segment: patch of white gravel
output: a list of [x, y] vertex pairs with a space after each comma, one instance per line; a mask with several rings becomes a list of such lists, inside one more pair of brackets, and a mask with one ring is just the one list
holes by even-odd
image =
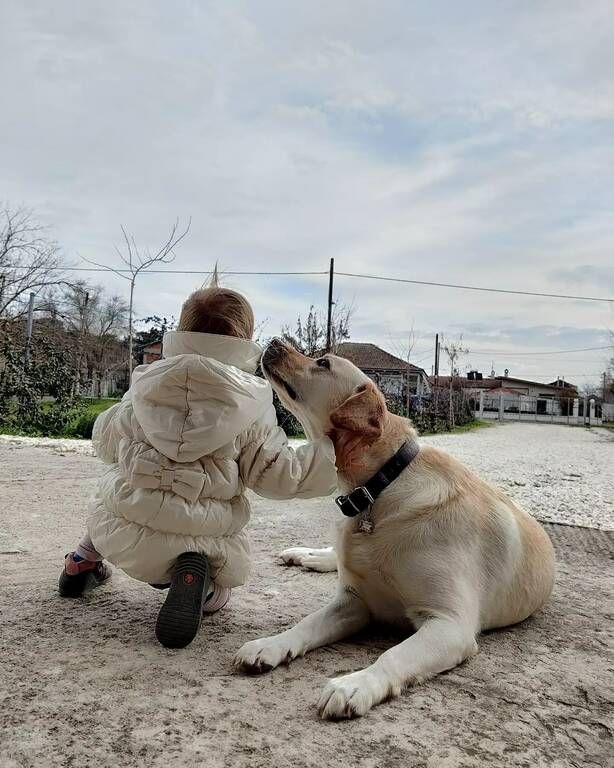
[[476, 471], [484, 478], [498, 486], [540, 520], [612, 531], [614, 527], [614, 434], [606, 429], [523, 423], [503, 423], [461, 434], [446, 434], [420, 438], [422, 442], [445, 450]]
[[[442, 448], [473, 469], [485, 479], [498, 486], [540, 520], [612, 531], [614, 527], [614, 433], [604, 429], [528, 423], [496, 423], [485, 428], [464, 433], [435, 435], [419, 438], [422, 443]], [[0, 435], [0, 444], [14, 448], [39, 447], [61, 454], [95, 455], [90, 440], [22, 437]], [[295, 447], [305, 440], [290, 440]]]
[[30, 437], [23, 436], [3, 435], [0, 434], [0, 445], [9, 446], [16, 449], [36, 447], [51, 450], [56, 453], [67, 454], [79, 454], [91, 456], [95, 455], [91, 440], [60, 438]]

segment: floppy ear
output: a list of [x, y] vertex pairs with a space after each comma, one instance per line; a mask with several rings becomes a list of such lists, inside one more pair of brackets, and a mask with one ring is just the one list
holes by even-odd
[[369, 382], [358, 386], [352, 395], [345, 400], [330, 416], [330, 420], [335, 430], [351, 432], [373, 441], [377, 440], [382, 434], [387, 415], [386, 403], [382, 394], [373, 383]]

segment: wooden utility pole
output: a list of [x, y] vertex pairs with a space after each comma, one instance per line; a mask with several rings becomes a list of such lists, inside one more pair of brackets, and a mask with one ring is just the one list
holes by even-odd
[[334, 267], [334, 258], [330, 258], [330, 263], [329, 280], [328, 299], [327, 328], [326, 351], [330, 353], [332, 342], [332, 329], [333, 297]]
[[439, 373], [439, 335], [437, 332], [435, 339], [435, 353], [433, 369], [434, 381], [433, 389], [431, 397], [431, 428], [433, 432], [435, 429], [435, 424], [438, 411], [439, 389], [439, 383], [438, 379]]

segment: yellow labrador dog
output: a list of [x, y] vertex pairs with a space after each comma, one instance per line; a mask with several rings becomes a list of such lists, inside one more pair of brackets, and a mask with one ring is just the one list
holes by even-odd
[[[433, 447], [418, 447], [412, 422], [388, 412], [383, 396], [365, 374], [348, 361], [329, 354], [316, 361], [277, 341], [264, 351], [263, 369], [285, 405], [300, 419], [310, 439], [329, 434], [334, 443], [341, 490], [346, 494], [364, 485], [404, 446], [409, 446], [410, 462], [367, 508], [352, 518], [340, 514], [335, 549], [339, 575], [338, 589], [332, 602], [281, 634], [245, 643], [235, 657], [236, 668], [251, 672], [264, 672], [314, 649], [352, 635], [373, 620], [411, 624], [416, 631], [408, 639], [386, 651], [368, 668], [328, 681], [317, 704], [321, 717], [335, 719], [364, 715], [372, 706], [400, 693], [403, 688], [458, 665], [477, 652], [476, 638], [481, 631], [519, 623], [545, 604], [554, 582], [554, 553], [549, 538], [535, 519], [504, 495], [446, 453]], [[323, 553], [324, 565], [335, 566], [335, 553]]]

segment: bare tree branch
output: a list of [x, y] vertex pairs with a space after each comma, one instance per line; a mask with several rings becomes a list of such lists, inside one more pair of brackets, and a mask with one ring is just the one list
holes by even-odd
[[146, 271], [157, 263], [168, 264], [173, 262], [176, 257], [174, 249], [187, 235], [191, 226], [191, 216], [184, 230], [179, 231], [179, 218], [174, 222], [169, 235], [165, 242], [153, 255], [148, 251], [146, 255], [142, 256], [133, 235], [129, 235], [125, 227], [121, 224], [121, 230], [123, 238], [123, 249], [117, 246], [113, 246], [121, 261], [127, 266], [127, 271], [105, 264], [99, 263], [81, 256], [84, 261], [104, 270], [116, 274], [129, 282], [130, 286], [128, 309], [128, 370], [131, 377], [133, 365], [133, 354], [134, 292], [137, 279], [141, 272]]
[[33, 212], [24, 208], [12, 210], [7, 206], [0, 211], [0, 317], [21, 315], [26, 294], [36, 292], [45, 287], [58, 284], [64, 279], [61, 272], [62, 261], [58, 244], [48, 236], [46, 228], [36, 222]]

